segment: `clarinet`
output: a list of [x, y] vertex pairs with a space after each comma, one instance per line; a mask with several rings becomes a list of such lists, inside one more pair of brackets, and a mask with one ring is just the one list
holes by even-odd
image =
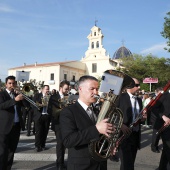
[[[132, 124], [130, 124], [130, 127], [129, 127], [131, 131], [131, 133], [127, 135], [124, 134], [121, 136], [120, 137], [116, 142], [116, 144], [114, 150], [117, 150], [119, 146], [122, 142], [125, 139], [129, 137], [132, 132], [133, 127], [137, 126], [140, 122], [143, 117], [143, 115], [147, 113], [147, 112], [151, 110], [156, 103], [161, 97], [170, 87], [170, 80], [164, 87], [162, 91], [154, 98], [150, 101], [146, 107], [140, 112], [138, 117], [136, 118]], [[167, 128], [167, 126], [163, 126], [157, 133], [160, 133]]]

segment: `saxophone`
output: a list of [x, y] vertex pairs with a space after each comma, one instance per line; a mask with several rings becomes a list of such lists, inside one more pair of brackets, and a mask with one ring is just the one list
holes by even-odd
[[119, 136], [121, 125], [122, 127], [123, 119], [123, 115], [122, 111], [118, 108], [116, 106], [116, 102], [120, 94], [124, 89], [125, 88], [130, 88], [134, 87], [135, 84], [133, 79], [127, 75], [121, 72], [114, 70], [108, 70], [104, 72], [104, 76], [102, 76], [102, 80], [101, 84], [100, 89], [99, 91], [106, 92], [107, 90], [107, 95], [105, 98], [98, 117], [97, 123], [106, 118], [109, 118], [108, 123], [112, 123], [115, 128], [114, 132], [112, 134], [111, 133], [109, 138], [104, 135], [100, 135], [100, 136], [99, 140], [97, 140], [91, 141], [89, 145], [88, 144], [89, 152], [94, 160], [99, 161], [104, 161], [108, 159], [110, 157], [112, 148], [114, 148], [116, 144], [116, 142]]

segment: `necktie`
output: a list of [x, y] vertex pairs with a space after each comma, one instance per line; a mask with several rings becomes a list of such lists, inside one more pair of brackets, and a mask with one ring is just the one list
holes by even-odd
[[[137, 96], [133, 96], [134, 102], [133, 116], [133, 122], [135, 120], [138, 115], [137, 106], [136, 107], [137, 103]], [[133, 126], [133, 131], [138, 131], [139, 129], [139, 125], [138, 125], [134, 127]]]
[[9, 93], [9, 94], [12, 99], [14, 98], [14, 96], [12, 92]]
[[86, 111], [93, 123], [95, 123], [95, 119], [93, 114], [93, 110], [92, 107], [88, 107], [87, 110], [88, 111]]
[[[19, 122], [19, 117], [17, 111], [16, 105], [14, 105], [15, 114], [14, 119], [15, 124], [17, 122]], [[12, 99], [14, 99], [14, 95], [13, 92], [10, 92], [9, 94]]]

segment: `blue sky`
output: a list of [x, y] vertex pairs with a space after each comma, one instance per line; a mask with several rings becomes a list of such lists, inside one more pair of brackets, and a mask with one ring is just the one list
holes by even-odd
[[7, 70], [13, 67], [22, 66], [23, 63], [32, 64], [36, 62], [41, 63], [74, 60], [79, 60], [84, 56], [88, 46], [88, 41], [87, 37], [96, 20], [98, 19], [97, 26], [101, 28], [104, 38], [103, 43], [104, 47], [110, 55], [111, 58], [115, 51], [122, 46], [122, 40], [124, 41], [124, 45], [133, 53], [142, 54], [147, 54], [151, 53], [158, 57], [169, 57], [170, 53], [168, 53], [163, 49], [166, 45], [166, 39], [163, 38], [160, 33], [163, 29], [164, 18], [170, 10], [170, 0], [104, 0], [106, 1], [98, 0], [0, 0], [0, 77], [3, 81], [7, 74]]

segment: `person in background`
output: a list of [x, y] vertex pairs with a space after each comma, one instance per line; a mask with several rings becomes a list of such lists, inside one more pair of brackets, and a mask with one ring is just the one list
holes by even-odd
[[[152, 94], [148, 94], [150, 93], [146, 94], [147, 96], [143, 102], [143, 108], [144, 108], [148, 105], [152, 98]], [[151, 111], [148, 111], [147, 114], [147, 119], [145, 121], [145, 125], [144, 126], [148, 128], [151, 127], [150, 116], [151, 118]]]
[[[49, 96], [49, 87], [48, 85], [44, 85], [42, 89], [41, 93], [36, 93], [33, 99], [35, 103], [38, 103], [43, 106], [41, 107], [39, 111], [36, 107], [32, 108], [34, 109], [33, 119], [35, 124], [35, 151], [38, 152], [45, 150], [46, 148], [45, 146], [48, 133], [49, 129], [50, 121], [50, 116], [48, 112], [47, 112]], [[42, 103], [45, 101], [45, 104]]]
[[107, 123], [108, 119], [105, 119], [100, 122], [96, 124], [97, 116], [93, 109], [92, 104], [96, 103], [97, 99], [93, 95], [98, 95], [98, 91], [99, 85], [98, 80], [94, 77], [86, 75], [81, 77], [80, 76], [78, 89], [79, 95], [78, 101], [70, 106], [65, 108], [61, 111], [60, 118], [60, 122], [61, 134], [64, 146], [68, 149], [68, 155], [67, 170], [107, 170], [107, 162], [105, 161], [99, 162], [95, 160], [90, 156], [88, 146], [91, 141], [95, 140], [99, 140], [101, 134], [106, 135], [108, 138], [110, 133], [113, 133], [114, 130], [112, 124]]
[[62, 170], [66, 168], [66, 166], [64, 164], [64, 160], [65, 148], [61, 139], [61, 133], [59, 125], [59, 119], [61, 110], [66, 106], [67, 102], [67, 100], [65, 98], [66, 95], [68, 98], [69, 82], [65, 80], [61, 82], [59, 86], [59, 92], [58, 92], [50, 97], [49, 103], [49, 107], [48, 108], [51, 118], [52, 123], [51, 125], [51, 129], [55, 132], [57, 144], [56, 147], [56, 157], [57, 155], [56, 165], [58, 170]]
[[53, 95], [57, 93], [56, 89], [54, 89], [51, 91], [51, 95]]
[[14, 93], [14, 89], [16, 86], [15, 77], [13, 76], [8, 76], [5, 81], [6, 88], [5, 90], [0, 92], [0, 170], [10, 170], [12, 166], [15, 152], [19, 141], [20, 133], [20, 129], [24, 130], [24, 124], [23, 122], [21, 109], [23, 97], [22, 94], [18, 94]]

